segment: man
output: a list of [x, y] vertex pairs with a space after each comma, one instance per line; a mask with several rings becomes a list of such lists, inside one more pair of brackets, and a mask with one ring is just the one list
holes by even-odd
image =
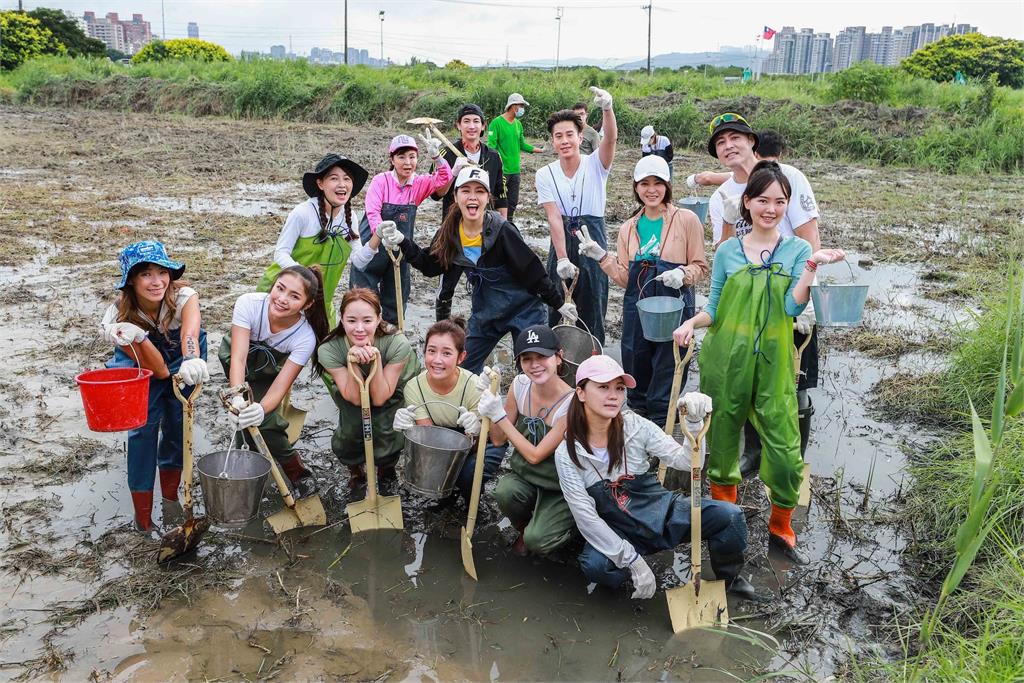
[[580, 136], [580, 153], [588, 155], [593, 153], [599, 148], [601, 140], [601, 135], [592, 127], [588, 123], [588, 113], [586, 104], [583, 102], [577, 102], [573, 107], [573, 111], [579, 116], [583, 126], [583, 130]]
[[[783, 138], [778, 132], [770, 130], [763, 130], [758, 133], [758, 146], [754, 156], [759, 160], [767, 160], [781, 162], [782, 156], [786, 150]], [[686, 183], [689, 189], [695, 189], [699, 186], [718, 187], [728, 180], [731, 176], [731, 172], [723, 172], [705, 171], [687, 176]]]
[[[469, 165], [477, 165], [487, 172], [490, 180], [489, 189], [494, 209], [506, 218], [508, 213], [505, 182], [501, 157], [496, 151], [481, 142], [485, 118], [482, 110], [478, 105], [469, 103], [462, 106], [458, 109], [456, 117], [456, 127], [461, 137], [453, 144], [465, 156], [457, 157], [451, 149], [445, 151], [444, 157], [453, 168], [453, 179], [457, 177], [462, 168]], [[452, 301], [458, 283], [461, 277], [461, 271], [453, 269], [445, 273], [442, 277], [435, 301], [435, 310], [436, 320], [442, 320], [450, 317]], [[431, 197], [442, 202], [442, 221], [454, 202], [454, 182]]]
[[492, 120], [488, 127], [487, 145], [499, 153], [503, 166], [507, 203], [507, 219], [514, 223], [514, 214], [519, 200], [520, 178], [520, 158], [523, 151], [533, 154], [544, 152], [541, 146], [534, 147], [526, 142], [523, 127], [519, 119], [523, 117], [529, 104], [520, 93], [512, 93], [508, 98], [502, 115]]
[[[607, 196], [606, 184], [615, 153], [617, 138], [617, 126], [610, 93], [599, 88], [591, 87], [595, 102], [602, 110], [602, 128], [604, 135], [596, 153], [586, 156], [580, 155], [580, 134], [584, 125], [572, 110], [555, 111], [548, 119], [547, 124], [558, 159], [535, 172], [535, 181], [539, 203], [544, 209], [549, 226], [551, 242], [547, 269], [552, 281], [576, 280], [573, 298], [578, 308], [579, 319], [595, 338], [603, 344], [605, 340], [604, 325], [608, 299], [608, 278], [596, 261], [579, 254], [579, 233], [585, 232], [604, 249], [608, 248], [604, 218]], [[559, 324], [558, 314], [551, 314], [551, 325]]]
[[672, 167], [671, 164], [674, 154], [671, 142], [668, 137], [661, 135], [657, 135], [653, 126], [647, 125], [641, 130], [641, 157], [646, 156], [653, 155], [661, 157], [669, 164], [670, 172]]

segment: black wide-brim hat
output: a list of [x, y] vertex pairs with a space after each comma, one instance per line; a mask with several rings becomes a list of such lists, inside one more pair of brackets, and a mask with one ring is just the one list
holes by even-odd
[[368, 172], [356, 162], [341, 155], [332, 153], [325, 156], [316, 166], [312, 172], [306, 172], [303, 176], [302, 181], [303, 189], [310, 198], [318, 195], [319, 189], [316, 181], [327, 173], [332, 168], [339, 167], [353, 179], [352, 197], [357, 196], [364, 186], [368, 178]]
[[734, 131], [746, 134], [753, 137], [753, 143], [752, 148], [755, 152], [759, 143], [759, 138], [756, 132], [745, 123], [740, 121], [730, 121], [721, 124], [715, 128], [713, 133], [708, 141], [707, 149], [710, 155], [717, 159], [717, 153], [715, 147], [715, 139], [722, 133], [729, 131]]

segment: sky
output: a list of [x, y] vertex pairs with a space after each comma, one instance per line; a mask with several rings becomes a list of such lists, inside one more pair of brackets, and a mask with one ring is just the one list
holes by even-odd
[[[607, 59], [609, 64], [647, 56], [647, 13], [642, 7], [649, 1], [654, 5], [652, 21], [652, 53], [716, 51], [722, 47], [752, 45], [764, 26], [780, 29], [787, 25], [835, 34], [848, 25], [863, 25], [876, 33], [884, 24], [896, 27], [924, 23], [969, 23], [988, 35], [1024, 40], [1024, 0], [860, 0], [852, 3], [848, 0], [554, 0], [348, 0], [349, 47], [368, 49], [372, 57], [381, 56], [380, 10], [384, 10], [383, 55], [397, 63], [406, 63], [412, 55], [442, 64], [456, 57], [472, 65], [501, 64], [507, 58], [512, 62], [554, 59], [557, 48], [562, 61], [583, 57]], [[89, 9], [100, 15], [115, 11], [125, 17], [142, 12], [157, 37], [166, 25], [166, 38], [186, 37], [187, 22], [198, 22], [201, 38], [221, 44], [235, 55], [243, 50], [267, 52], [272, 44], [290, 45], [296, 54], [305, 55], [314, 47], [342, 50], [344, 0], [163, 0], [165, 24], [161, 21], [161, 0], [81, 0], [40, 2], [24, 1], [25, 10], [40, 6], [71, 10], [77, 15]], [[0, 9], [15, 8], [18, 0], [0, 0]], [[555, 6], [563, 7], [559, 40]], [[772, 48], [766, 40], [761, 49]]]

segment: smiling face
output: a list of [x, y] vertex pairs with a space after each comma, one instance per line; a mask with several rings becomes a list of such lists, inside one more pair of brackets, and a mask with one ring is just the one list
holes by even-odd
[[534, 352], [524, 352], [518, 357], [520, 368], [533, 384], [542, 385], [558, 377], [558, 366], [564, 353], [560, 351], [552, 356], [547, 356]]
[[560, 121], [552, 127], [552, 142], [555, 149], [560, 158], [572, 158], [579, 155], [580, 137], [576, 125], [571, 121]]
[[666, 192], [666, 187], [663, 181], [656, 177], [652, 176], [648, 176], [635, 184], [635, 190], [641, 201], [645, 207], [656, 207], [664, 203]]
[[324, 196], [331, 205], [336, 206], [340, 206], [346, 203], [352, 194], [353, 182], [352, 178], [343, 170], [339, 167], [334, 167], [321, 177], [317, 179], [317, 186], [323, 192]]
[[416, 149], [410, 148], [404, 148], [396, 151], [391, 157], [391, 162], [399, 179], [404, 182], [415, 172], [418, 161], [418, 153]]
[[451, 334], [434, 334], [427, 340], [424, 355], [426, 369], [431, 380], [440, 381], [448, 380], [459, 373], [459, 365], [466, 357], [465, 351], [459, 351]]
[[278, 277], [269, 294], [268, 317], [274, 320], [295, 318], [312, 303], [308, 298], [303, 281], [296, 274], [286, 273]]
[[750, 214], [752, 224], [755, 228], [774, 229], [785, 215], [788, 204], [788, 200], [779, 182], [772, 182], [762, 193], [753, 197], [743, 196], [743, 202], [744, 206]]
[[468, 182], [457, 189], [455, 199], [460, 210], [464, 221], [475, 223], [482, 221], [489, 199], [489, 192], [484, 186], [477, 182]]
[[715, 137], [715, 149], [717, 157], [722, 164], [729, 168], [745, 166], [754, 158], [753, 151], [753, 139], [747, 134], [732, 130], [728, 130]]
[[472, 146], [479, 142], [483, 128], [483, 122], [479, 115], [473, 114], [466, 114], [455, 124], [460, 133], [463, 143], [468, 143]]
[[585, 386], [576, 388], [577, 397], [583, 403], [588, 414], [592, 414], [597, 417], [611, 419], [617, 416], [625, 402], [627, 388], [623, 379], [620, 377], [608, 382], [603, 383], [592, 380], [587, 382]]
[[144, 306], [148, 303], [150, 307], [158, 307], [163, 300], [170, 286], [171, 278], [169, 270], [159, 265], [146, 263], [141, 265], [129, 278], [128, 283], [140, 304]]
[[364, 346], [371, 345], [381, 320], [375, 308], [365, 301], [357, 299], [350, 302], [342, 312], [342, 323], [345, 334], [352, 346]]

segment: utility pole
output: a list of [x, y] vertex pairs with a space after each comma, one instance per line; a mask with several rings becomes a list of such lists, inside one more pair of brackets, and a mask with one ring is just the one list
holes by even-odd
[[[166, 27], [164, 5], [164, 0], [161, 0], [161, 21], [162, 25], [161, 34], [161, 39], [166, 41]], [[19, 0], [19, 10], [21, 6], [21, 0]]]
[[348, 65], [349, 61], [348, 58], [348, 28], [347, 24], [348, 8], [348, 0], [344, 0], [344, 64]]
[[556, 9], [557, 35], [556, 48], [555, 73], [557, 73], [559, 67], [560, 57], [560, 40], [561, 22], [564, 8], [559, 5]]
[[651, 60], [651, 42], [652, 20], [652, 9], [653, 11], [652, 3], [650, 3], [644, 7], [648, 14], [648, 28], [647, 51], [647, 73], [649, 77], [652, 73]]
[[506, 44], [506, 50], [505, 69], [509, 68], [509, 46], [510, 45]]
[[385, 65], [384, 58], [384, 43], [383, 30], [385, 15], [385, 10], [379, 10], [380, 26], [380, 59], [382, 69]]

